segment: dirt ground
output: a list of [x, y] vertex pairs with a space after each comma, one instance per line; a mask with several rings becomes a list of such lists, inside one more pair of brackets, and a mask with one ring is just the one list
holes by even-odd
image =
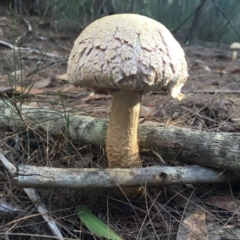
[[[105, 191], [86, 190], [82, 191], [60, 190], [39, 190], [42, 200], [47, 206], [50, 213], [61, 229], [65, 239], [95, 239], [91, 233], [82, 226], [75, 211], [75, 207], [79, 204], [86, 204], [103, 221], [110, 223], [111, 227], [125, 239], [177, 239], [199, 239], [201, 238], [181, 237], [179, 223], [185, 221], [190, 224], [196, 221], [211, 232], [208, 239], [239, 239], [239, 215], [240, 200], [238, 187], [227, 184], [209, 184], [194, 186], [184, 186], [173, 188], [154, 187], [149, 189], [148, 196], [135, 202], [119, 201], [108, 196]], [[76, 38], [75, 34], [60, 32], [55, 25], [45, 20], [34, 17], [16, 16], [16, 32], [10, 15], [6, 9], [0, 9], [0, 98], [5, 99], [20, 96], [24, 104], [36, 107], [45, 107], [60, 111], [91, 116], [97, 118], [108, 118], [111, 96], [93, 93], [92, 91], [73, 87], [69, 82], [66, 73], [68, 56]], [[141, 113], [141, 119], [162, 123], [167, 126], [182, 126], [207, 131], [240, 132], [240, 57], [232, 61], [232, 53], [227, 45], [214, 43], [208, 43], [207, 46], [183, 46], [188, 60], [189, 72], [189, 78], [183, 89], [186, 96], [180, 103], [161, 92], [155, 92], [144, 95]], [[0, 215], [0, 233], [1, 239], [54, 239], [44, 220], [38, 214], [34, 205], [21, 190], [16, 188], [12, 184], [6, 171], [2, 170], [4, 177], [0, 178], [0, 201], [22, 210], [16, 214]], [[37, 135], [29, 138], [38, 138], [31, 141], [30, 159], [32, 164], [63, 167], [76, 166], [73, 162], [68, 161], [66, 143], [61, 143], [58, 152], [51, 155], [52, 163], [47, 163], [41, 155], [54, 148], [45, 145], [44, 136]], [[0, 138], [0, 151], [6, 151], [9, 156], [17, 133], [2, 130]], [[77, 151], [76, 158], [80, 155], [100, 164], [103, 152], [99, 150], [93, 149], [89, 146], [84, 146], [82, 151]], [[27, 154], [24, 148], [29, 140], [26, 133], [19, 133], [23, 139], [22, 149], [18, 154], [19, 159], [14, 158], [15, 163], [24, 162]], [[175, 193], [191, 202], [188, 207], [180, 205]], [[14, 38], [17, 44], [23, 48], [20, 52], [10, 48]], [[196, 200], [202, 203], [201, 198], [209, 198], [208, 204], [191, 204]], [[192, 216], [194, 221], [187, 218], [194, 209], [198, 209]], [[215, 197], [215, 203], [209, 203], [210, 197]], [[229, 210], [228, 204], [234, 204], [234, 210]], [[51, 143], [55, 145], [57, 139], [51, 139]]]

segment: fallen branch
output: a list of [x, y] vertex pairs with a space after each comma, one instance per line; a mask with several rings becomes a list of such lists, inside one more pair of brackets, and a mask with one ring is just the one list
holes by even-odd
[[16, 180], [18, 187], [50, 188], [84, 189], [93, 188], [104, 188], [125, 187], [140, 186], [181, 184], [210, 183], [216, 183], [240, 180], [240, 174], [233, 172], [227, 172], [196, 166], [172, 167], [167, 167], [157, 166], [142, 168], [134, 168], [130, 169], [116, 168], [101, 169], [97, 168], [87, 168], [81, 169], [71, 168], [67, 169], [63, 168], [41, 167], [26, 165], [19, 165], [17, 175], [14, 179]]
[[[239, 153], [240, 147], [240, 134], [206, 132], [187, 128], [174, 127], [163, 127], [158, 124], [146, 122], [140, 125], [139, 132], [139, 143], [141, 149], [152, 149], [160, 154], [163, 159], [176, 160], [186, 162], [191, 162], [200, 165], [229, 170], [240, 170], [240, 157]], [[53, 136], [65, 135], [72, 141], [82, 145], [104, 146], [108, 121], [104, 119], [96, 119], [91, 117], [76, 115], [70, 115], [67, 119], [63, 113], [43, 108], [34, 108], [29, 106], [19, 105], [19, 111], [16, 111], [16, 107], [8, 101], [0, 101], [0, 126], [11, 128], [14, 132], [18, 133], [26, 130], [26, 128], [36, 131], [44, 131]], [[21, 118], [19, 115], [21, 112]]]
[[21, 214], [24, 212], [22, 209], [15, 207], [9, 203], [5, 202], [4, 200], [0, 199], [0, 216], [12, 216], [16, 215]]
[[62, 64], [62, 63], [66, 64], [67, 62], [67, 60], [65, 59], [60, 59], [60, 60], [53, 62], [48, 63], [42, 66], [38, 67], [32, 71], [26, 74], [24, 77], [28, 77], [28, 76], [36, 74], [37, 72], [49, 66], [57, 64]]
[[13, 49], [25, 51], [27, 51], [31, 53], [35, 53], [39, 54], [43, 56], [47, 56], [55, 58], [60, 58], [58, 59], [66, 60], [63, 57], [58, 55], [45, 52], [42, 52], [36, 49], [31, 48], [27, 47], [19, 47], [10, 43], [0, 40], [0, 45], [2, 45], [10, 48]]

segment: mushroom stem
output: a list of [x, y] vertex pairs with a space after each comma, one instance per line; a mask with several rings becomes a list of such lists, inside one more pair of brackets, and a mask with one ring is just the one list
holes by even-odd
[[136, 93], [124, 91], [118, 91], [113, 93], [113, 97], [110, 116], [109, 123], [107, 131], [106, 144], [106, 148], [108, 160], [109, 167], [111, 168], [122, 167], [120, 168], [137, 167], [141, 168], [141, 162], [139, 154], [138, 139], [138, 125], [140, 108], [142, 95]]

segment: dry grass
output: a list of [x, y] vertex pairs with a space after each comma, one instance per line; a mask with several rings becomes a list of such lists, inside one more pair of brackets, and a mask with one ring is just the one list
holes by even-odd
[[[140, 199], [133, 201], [126, 198], [116, 199], [109, 189], [108, 191], [94, 189], [76, 190], [38, 190], [42, 200], [46, 205], [50, 214], [57, 223], [66, 239], [96, 239], [81, 224], [76, 213], [75, 208], [80, 204], [85, 204], [101, 219], [108, 224], [125, 239], [176, 239], [179, 225], [192, 210], [201, 209], [209, 216], [209, 225], [213, 222], [223, 226], [235, 225], [238, 221], [238, 217], [227, 211], [223, 211], [203, 204], [201, 199], [211, 196], [229, 196], [238, 199], [238, 187], [227, 184], [210, 185], [181, 186], [174, 189], [167, 187], [148, 187], [144, 196]], [[29, 164], [39, 166], [49, 166], [66, 168], [71, 167], [105, 167], [106, 163], [104, 149], [78, 145], [71, 142], [64, 135], [54, 138], [45, 132], [28, 131], [16, 133], [2, 129], [0, 143], [1, 151], [5, 151], [6, 157], [16, 166], [20, 164]], [[167, 97], [162, 97], [161, 106], [157, 110], [158, 95], [148, 95], [143, 99], [146, 106], [151, 102], [155, 109], [155, 114], [148, 116], [148, 120], [161, 122], [168, 126], [186, 126], [207, 131], [235, 131], [239, 128], [231, 122], [229, 111], [220, 107], [219, 96], [207, 96], [199, 102], [194, 102], [190, 97], [179, 104], [173, 101], [167, 101]], [[15, 213], [10, 213], [1, 218], [0, 233], [10, 232], [9, 239], [54, 239], [46, 224], [38, 213], [35, 207], [22, 190], [17, 188], [6, 170], [1, 166], [2, 177], [1, 186], [1, 200], [22, 211]], [[90, 102], [92, 108], [99, 105], [98, 100]], [[80, 109], [88, 107], [79, 104]], [[185, 198], [186, 204], [181, 203]], [[154, 162], [154, 157], [149, 161]], [[69, 106], [72, 104], [64, 102]]]

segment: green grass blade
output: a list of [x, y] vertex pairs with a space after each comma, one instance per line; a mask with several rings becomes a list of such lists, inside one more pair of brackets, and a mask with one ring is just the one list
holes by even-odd
[[108, 225], [104, 223], [91, 212], [89, 208], [85, 205], [80, 205], [76, 208], [77, 212], [77, 213], [82, 223], [94, 234], [100, 237], [105, 237], [106, 239], [113, 240], [122, 240], [122, 238], [113, 231]]

